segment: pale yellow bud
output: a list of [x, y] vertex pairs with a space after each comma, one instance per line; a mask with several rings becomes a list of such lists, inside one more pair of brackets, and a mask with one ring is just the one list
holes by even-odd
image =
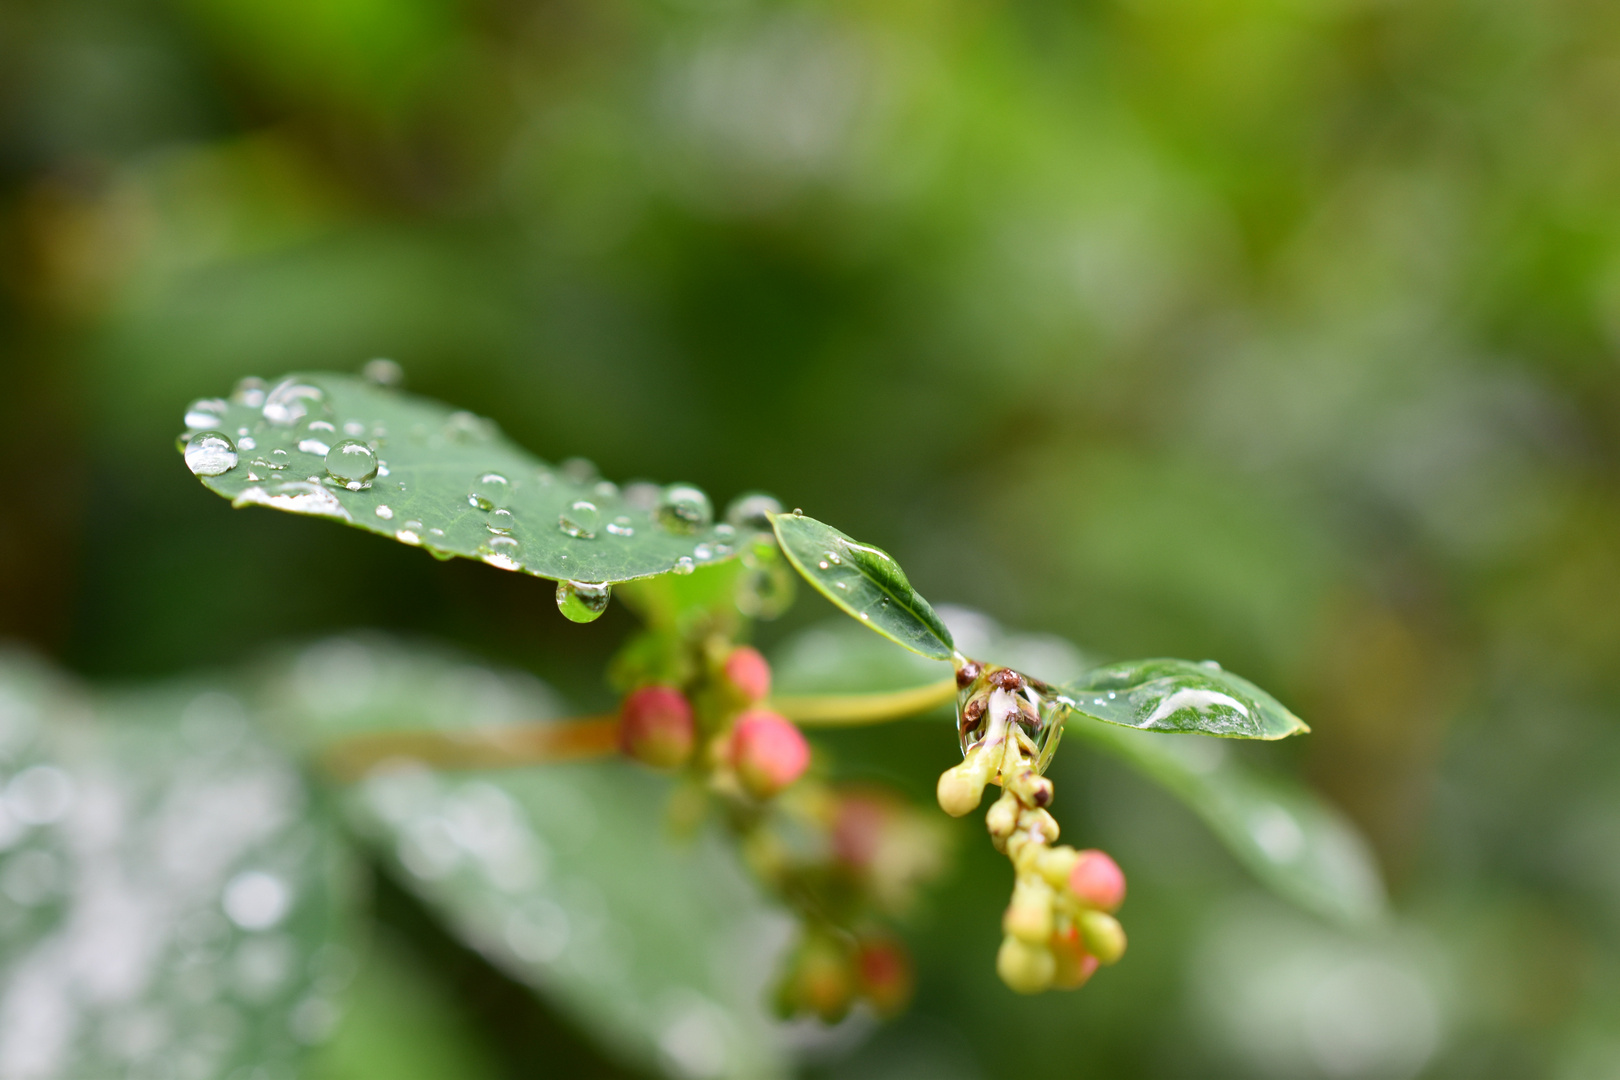
[[971, 768], [969, 762], [965, 762], [942, 773], [938, 781], [936, 794], [940, 808], [953, 817], [961, 817], [973, 811], [980, 803], [985, 782], [976, 769]]
[[1051, 987], [1057, 965], [1051, 951], [1043, 945], [1033, 945], [1010, 935], [1005, 937], [998, 951], [996, 965], [998, 975], [1009, 988], [1020, 994], [1036, 994]]
[[986, 816], [986, 825], [989, 832], [997, 841], [1004, 841], [1016, 829], [1021, 808], [1016, 798], [1009, 792], [1004, 792], [991, 807]]
[[1045, 944], [1053, 933], [1053, 889], [1039, 878], [1021, 878], [1015, 886], [1011, 901], [1004, 914], [1003, 923], [1004, 932], [1032, 944]]
[[1042, 850], [1037, 857], [1035, 863], [1036, 870], [1055, 888], [1061, 888], [1066, 885], [1073, 867], [1079, 858], [1079, 853], [1069, 845]]

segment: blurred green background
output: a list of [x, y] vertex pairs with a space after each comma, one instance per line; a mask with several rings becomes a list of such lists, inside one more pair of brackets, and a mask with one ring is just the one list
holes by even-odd
[[[1110, 848], [1132, 877], [1132, 956], [1081, 993], [1021, 1002], [996, 984], [990, 963], [1007, 870], [965, 825], [963, 863], [919, 938], [920, 999], [904, 1021], [806, 1067], [825, 1077], [1615, 1077], [1620, 1057], [1620, 8], [1587, 0], [1033, 0], [794, 4], [725, 0], [6, 0], [0, 13], [0, 633], [108, 682], [229, 664], [265, 644], [357, 625], [442, 638], [604, 702], [598, 664], [632, 624], [620, 609], [585, 629], [557, 616], [546, 583], [424, 554], [314, 521], [230, 507], [200, 490], [172, 445], [189, 399], [226, 393], [236, 378], [398, 359], [413, 389], [487, 414], [542, 457], [591, 456], [609, 477], [696, 481], [722, 501], [757, 487], [897, 554], [925, 594], [1076, 641], [1104, 656], [1210, 656], [1278, 693], [1316, 732], [1255, 759], [1300, 772], [1365, 828], [1388, 871], [1398, 919], [1377, 941], [1349, 937], [1267, 901], [1183, 810], [1107, 763], [1086, 764], [1059, 794], [1066, 838]], [[624, 1076], [562, 1021], [452, 941], [384, 879], [373, 901], [386, 943], [322, 1066], [331, 1077]], [[806, 597], [796, 624], [828, 611]]]

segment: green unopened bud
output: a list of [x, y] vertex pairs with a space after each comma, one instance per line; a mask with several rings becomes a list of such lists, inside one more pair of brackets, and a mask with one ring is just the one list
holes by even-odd
[[1052, 815], [1043, 809], [1025, 809], [1019, 815], [1017, 827], [1019, 831], [1028, 833], [1047, 844], [1055, 842], [1059, 835], [1059, 827]]
[[1066, 885], [1079, 854], [1074, 848], [1065, 845], [1042, 850], [1035, 859], [1035, 867], [1044, 879], [1055, 888], [1061, 888]]
[[1124, 955], [1127, 943], [1126, 936], [1122, 926], [1113, 916], [1099, 910], [1086, 910], [1081, 912], [1078, 920], [1080, 930], [1087, 952], [1096, 957], [1099, 963], [1105, 966], [1114, 964]]
[[1045, 944], [1053, 933], [1053, 889], [1042, 879], [1031, 877], [1018, 879], [1011, 900], [1003, 918], [1004, 932], [1031, 944]]
[[1016, 798], [1009, 792], [1004, 792], [991, 807], [986, 816], [986, 825], [989, 832], [996, 841], [1003, 842], [1011, 835], [1016, 828], [1021, 808]]
[[1010, 935], [1004, 938], [997, 955], [996, 966], [998, 975], [1009, 988], [1020, 994], [1035, 994], [1043, 991], [1052, 985], [1056, 967], [1054, 955], [1046, 946], [1029, 943]]

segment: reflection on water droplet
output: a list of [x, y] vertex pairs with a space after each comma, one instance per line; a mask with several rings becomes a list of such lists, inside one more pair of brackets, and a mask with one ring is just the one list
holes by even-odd
[[556, 601], [559, 611], [568, 619], [577, 623], [589, 623], [600, 617], [608, 607], [611, 597], [611, 586], [607, 584], [562, 581], [557, 584]]
[[707, 527], [712, 519], [712, 507], [707, 495], [696, 487], [686, 484], [677, 484], [664, 488], [654, 514], [658, 524], [669, 531], [679, 533], [692, 533]]
[[672, 569], [675, 574], [680, 575], [685, 575], [693, 573], [696, 567], [693, 559], [688, 556], [682, 556], [677, 559], [676, 563]]
[[634, 535], [634, 528], [629, 517], [620, 515], [607, 525], [607, 531], [614, 535], [628, 537]]
[[309, 437], [301, 440], [296, 447], [303, 452], [323, 457], [329, 453], [331, 449], [330, 445], [323, 441], [313, 437]]
[[582, 457], [574, 457], [566, 460], [560, 465], [560, 471], [566, 479], [578, 484], [589, 484], [598, 478], [599, 472], [594, 462]]
[[397, 540], [409, 544], [418, 546], [421, 542], [422, 522], [418, 520], [407, 520], [395, 534]]
[[467, 499], [470, 505], [478, 509], [488, 511], [505, 504], [509, 491], [509, 481], [505, 476], [494, 472], [489, 472], [480, 476], [469, 491]]
[[559, 530], [571, 537], [585, 539], [594, 539], [601, 526], [601, 514], [594, 503], [584, 500], [578, 500], [559, 515]]
[[393, 510], [385, 504], [379, 504], [375, 509], [376, 516], [384, 520], [391, 520], [394, 515]]
[[374, 358], [363, 365], [361, 371], [362, 377], [375, 385], [391, 388], [398, 388], [404, 384], [404, 373], [402, 367], [392, 359], [382, 358]]
[[290, 426], [312, 414], [326, 411], [326, 399], [324, 391], [314, 385], [300, 382], [296, 379], [285, 379], [269, 391], [264, 398], [262, 413], [265, 420], [276, 426]]
[[714, 557], [714, 550], [709, 544], [699, 544], [694, 547], [693, 556], [699, 561], [708, 561]]
[[267, 385], [264, 380], [253, 376], [249, 376], [238, 380], [231, 394], [231, 401], [252, 408], [261, 408], [265, 401], [267, 390]]
[[772, 528], [768, 515], [782, 513], [782, 504], [774, 497], [764, 493], [755, 492], [742, 495], [732, 501], [726, 509], [725, 520], [733, 527], [768, 533]]
[[499, 508], [490, 512], [486, 527], [492, 534], [511, 535], [515, 530], [515, 517], [509, 509]]
[[257, 445], [256, 440], [250, 436], [243, 434], [238, 441], [238, 448], [241, 450], [251, 450], [256, 449]]
[[185, 427], [192, 429], [209, 429], [219, 425], [228, 409], [228, 403], [223, 399], [198, 399], [188, 407], [184, 419]]
[[336, 434], [336, 428], [333, 423], [323, 420], [312, 420], [307, 425], [308, 432], [314, 432], [324, 434]]
[[359, 491], [369, 488], [378, 471], [377, 455], [364, 443], [350, 439], [341, 442], [331, 448], [326, 455], [325, 462], [328, 475], [339, 484], [351, 491]]
[[188, 439], [184, 453], [185, 463], [195, 475], [209, 477], [221, 475], [236, 467], [239, 459], [234, 445], [226, 435], [217, 431], [203, 431]]
[[481, 558], [485, 563], [507, 570], [518, 570], [522, 568], [520, 543], [515, 538], [505, 535], [495, 535], [481, 549]]

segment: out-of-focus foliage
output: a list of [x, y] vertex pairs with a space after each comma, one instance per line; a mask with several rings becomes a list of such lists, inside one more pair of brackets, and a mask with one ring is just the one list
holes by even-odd
[[[202, 386], [393, 356], [417, 389], [483, 412], [550, 461], [587, 453], [611, 476], [687, 477], [719, 497], [761, 486], [898, 554], [922, 591], [1124, 656], [1210, 656], [1272, 690], [1315, 729], [1296, 746], [1260, 748], [1329, 793], [1372, 837], [1391, 876], [1396, 922], [1376, 946], [1269, 909], [1181, 809], [1080, 746], [1057, 808], [1067, 839], [1105, 844], [1131, 875], [1132, 959], [1077, 996], [1015, 1003], [989, 975], [1001, 869], [973, 845], [917, 940], [920, 998], [907, 1018], [820, 1070], [834, 1077], [1149, 1076], [1602, 1076], [1620, 1067], [1620, 618], [1620, 301], [1619, 19], [1601, 3], [1167, 0], [908, 5], [537, 3], [18, 0], [0, 9], [0, 450], [0, 627], [91, 676], [122, 678], [234, 661], [269, 640], [366, 623], [431, 634], [544, 674], [586, 707], [609, 700], [592, 672], [630, 624], [616, 609], [585, 630], [555, 617], [547, 585], [291, 518], [238, 513], [200, 493], [173, 453], [174, 419]], [[826, 737], [841, 762], [926, 791], [956, 750], [950, 733], [912, 725]], [[470, 1028], [500, 1070], [533, 1075], [532, 1015], [493, 1007]]]

